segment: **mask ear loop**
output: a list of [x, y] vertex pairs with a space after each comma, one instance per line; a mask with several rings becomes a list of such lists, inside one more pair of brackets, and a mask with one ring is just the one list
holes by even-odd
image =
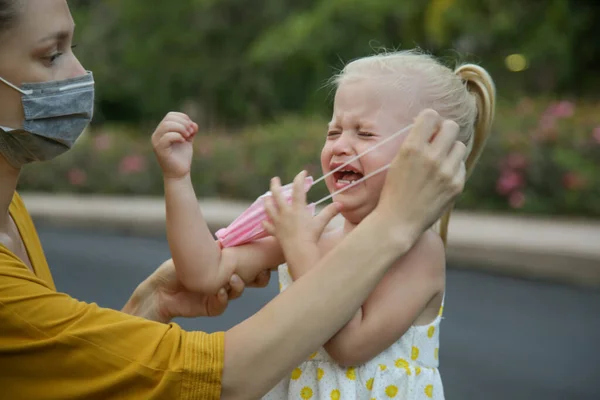
[[[364, 155], [372, 151], [404, 133], [413, 127], [413, 123], [395, 133], [389, 137], [368, 149], [362, 153], [354, 157], [345, 163], [314, 181], [311, 187], [330, 176]], [[339, 190], [311, 204], [311, 207], [318, 205], [360, 183], [371, 177], [380, 173], [386, 170], [391, 166], [388, 164], [368, 174], [359, 180], [351, 182], [350, 184]]]
[[23, 90], [16, 86], [4, 79], [5, 78], [0, 77], [0, 81], [1, 81], [10, 87], [14, 89], [24, 95], [28, 95], [32, 93], [32, 90]]

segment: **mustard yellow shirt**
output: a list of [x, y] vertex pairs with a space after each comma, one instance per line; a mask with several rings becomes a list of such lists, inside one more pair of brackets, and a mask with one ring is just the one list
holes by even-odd
[[0, 244], [0, 398], [9, 400], [84, 399], [216, 399], [220, 397], [224, 349], [224, 333], [185, 332], [176, 324], [163, 324], [75, 300], [68, 295], [57, 292], [34, 225], [20, 197], [15, 194], [9, 211], [17, 226], [31, 261], [34, 273], [18, 258], [4, 246]]

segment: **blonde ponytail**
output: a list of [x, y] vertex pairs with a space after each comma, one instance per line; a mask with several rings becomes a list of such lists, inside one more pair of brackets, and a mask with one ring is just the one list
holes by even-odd
[[[476, 114], [473, 133], [467, 144], [470, 151], [465, 162], [466, 166], [466, 180], [470, 177], [482, 153], [490, 134], [495, 114], [496, 91], [494, 82], [486, 70], [474, 64], [466, 64], [459, 67], [455, 70], [455, 74], [466, 84], [466, 88], [470, 95], [474, 97], [476, 110]], [[439, 233], [445, 245], [447, 245], [448, 228], [452, 207], [440, 218]]]

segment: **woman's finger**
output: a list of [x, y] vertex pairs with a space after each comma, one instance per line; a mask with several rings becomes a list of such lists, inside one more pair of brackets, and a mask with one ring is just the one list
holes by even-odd
[[267, 270], [262, 272], [261, 272], [252, 283], [248, 285], [249, 287], [262, 288], [266, 287], [269, 284], [271, 276], [271, 271]]
[[241, 296], [245, 288], [245, 284], [241, 278], [236, 274], [233, 274], [230, 279], [230, 289], [228, 295], [229, 299], [232, 300], [237, 298]]
[[460, 164], [465, 161], [467, 150], [466, 146], [460, 141], [455, 141], [451, 149], [445, 162], [448, 166], [449, 171], [457, 172], [460, 167]]
[[442, 120], [439, 114], [435, 111], [431, 109], [427, 109], [420, 112], [415, 121], [413, 128], [409, 131], [403, 144], [415, 148], [422, 148], [425, 144], [430, 142], [432, 138], [440, 129]]
[[208, 297], [206, 305], [206, 312], [207, 316], [216, 316], [220, 315], [224, 312], [227, 307], [228, 303], [228, 295], [225, 289], [221, 288], [217, 294], [213, 296]]
[[431, 148], [436, 156], [441, 162], [446, 159], [448, 154], [452, 148], [454, 144], [457, 139], [460, 129], [459, 125], [455, 122], [451, 120], [444, 120], [441, 125], [441, 128], [437, 134], [434, 138], [431, 143]]

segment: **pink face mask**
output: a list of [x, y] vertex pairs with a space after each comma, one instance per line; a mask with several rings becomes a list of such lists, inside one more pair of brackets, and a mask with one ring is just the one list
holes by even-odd
[[[263, 221], [269, 220], [264, 207], [264, 198], [272, 196], [270, 191], [257, 198], [251, 206], [238, 217], [226, 228], [221, 229], [216, 232], [217, 238], [222, 248], [238, 246], [269, 236], [262, 226]], [[305, 179], [304, 188], [306, 194], [313, 185], [325, 179], [329, 176], [373, 150], [408, 131], [413, 126], [411, 124], [353, 158], [315, 181], [310, 176]], [[360, 179], [352, 182], [343, 188], [307, 206], [314, 216], [316, 206], [375, 175], [380, 173], [390, 168], [388, 164], [364, 176]], [[289, 202], [291, 202], [292, 194], [292, 184], [290, 183], [281, 188], [282, 196]]]

